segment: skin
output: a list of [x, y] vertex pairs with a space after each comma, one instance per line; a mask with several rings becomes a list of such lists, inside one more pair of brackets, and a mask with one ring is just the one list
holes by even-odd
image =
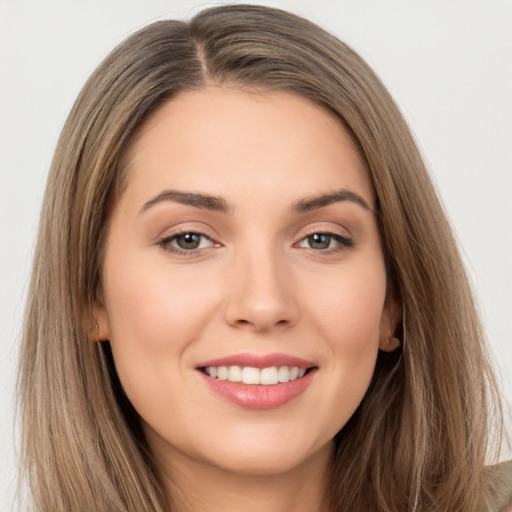
[[[320, 510], [335, 434], [344, 426], [363, 398], [372, 377], [378, 350], [393, 350], [392, 337], [399, 314], [397, 302], [387, 293], [385, 270], [374, 209], [375, 199], [365, 165], [343, 129], [331, 114], [301, 97], [285, 92], [244, 91], [231, 88], [213, 87], [181, 93], [156, 111], [135, 137], [127, 155], [127, 186], [115, 205], [105, 246], [98, 314], [100, 338], [110, 340], [121, 384], [138, 413], [169, 490], [181, 510], [309, 511]], [[314, 361], [318, 368], [305, 392], [283, 406], [269, 410], [248, 410], [213, 394], [196, 368], [199, 362], [244, 352], [256, 354], [283, 353]], [[223, 197], [228, 205], [228, 212], [214, 211], [169, 200], [147, 204], [166, 189]], [[307, 211], [293, 210], [298, 201], [347, 189], [366, 202], [368, 209], [352, 199]], [[178, 232], [202, 233], [199, 249], [179, 251]], [[327, 249], [312, 242], [311, 233], [332, 233]], [[334, 236], [350, 239], [349, 245], [341, 244]]]

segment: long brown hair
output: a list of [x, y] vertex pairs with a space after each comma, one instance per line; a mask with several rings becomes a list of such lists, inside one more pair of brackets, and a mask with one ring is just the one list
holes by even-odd
[[93, 73], [78, 97], [61, 134], [47, 184], [25, 318], [20, 368], [24, 466], [38, 512], [94, 511], [165, 511], [170, 509], [137, 416], [119, 385], [107, 342], [91, 343], [95, 298], [98, 287], [102, 248], [111, 208], [123, 185], [122, 157], [134, 133], [148, 115], [180, 90], [201, 88], [211, 84], [230, 84], [294, 92], [324, 107], [338, 118], [366, 161], [378, 202], [378, 218], [389, 281], [402, 304], [401, 348], [393, 354], [380, 354], [371, 386], [357, 411], [338, 435], [328, 492], [331, 509], [392, 512], [449, 511], [481, 512], [485, 507], [488, 486], [484, 469], [492, 420], [499, 415], [498, 395], [472, 293], [453, 235], [416, 145], [393, 99], [367, 64], [345, 44], [312, 23], [284, 11], [264, 7], [239, 5], [214, 8], [201, 12], [189, 22], [159, 21], [139, 31], [117, 47]]

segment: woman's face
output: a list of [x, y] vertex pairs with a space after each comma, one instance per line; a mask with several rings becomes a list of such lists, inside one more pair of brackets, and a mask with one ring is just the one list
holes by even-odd
[[386, 276], [374, 209], [374, 196], [364, 164], [339, 123], [328, 112], [300, 97], [284, 92], [245, 92], [233, 88], [211, 88], [181, 93], [158, 110], [138, 133], [127, 155], [128, 185], [114, 208], [105, 247], [98, 312], [101, 338], [110, 340], [117, 371], [126, 394], [141, 417], [152, 449], [171, 466], [177, 460], [242, 473], [266, 474], [280, 472], [330, 457], [333, 437], [353, 414], [367, 391], [374, 369], [380, 341], [392, 336], [396, 320], [396, 303], [386, 295]]

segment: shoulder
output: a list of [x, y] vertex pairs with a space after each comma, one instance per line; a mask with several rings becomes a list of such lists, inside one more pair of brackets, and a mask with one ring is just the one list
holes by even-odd
[[512, 460], [510, 461], [501, 463], [489, 468], [489, 473], [491, 484], [492, 499], [487, 512], [512, 512]]

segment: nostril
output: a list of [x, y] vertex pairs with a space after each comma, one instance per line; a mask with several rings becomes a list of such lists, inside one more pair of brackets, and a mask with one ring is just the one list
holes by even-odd
[[258, 331], [265, 331], [272, 327], [286, 327], [292, 323], [286, 319], [282, 319], [275, 322], [270, 321], [264, 321], [260, 319], [258, 320], [252, 321], [244, 319], [237, 319], [234, 325], [241, 328], [248, 326], [252, 326]]

